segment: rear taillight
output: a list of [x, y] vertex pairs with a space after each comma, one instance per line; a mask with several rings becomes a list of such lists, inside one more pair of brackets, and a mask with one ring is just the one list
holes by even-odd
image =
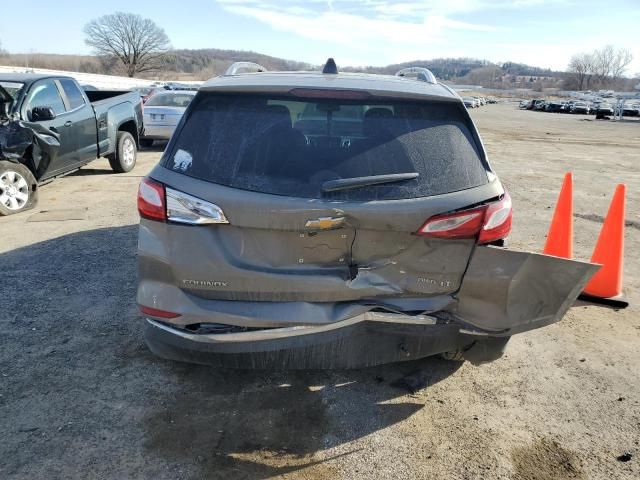
[[166, 221], [167, 217], [166, 214], [165, 191], [164, 185], [150, 178], [146, 177], [142, 179], [139, 187], [137, 200], [138, 210], [141, 217], [153, 220], [162, 221]]
[[431, 218], [418, 230], [417, 234], [430, 237], [451, 239], [460, 238], [475, 238], [482, 226], [485, 208], [483, 207], [478, 209], [470, 210], [449, 214], [439, 215]]
[[506, 238], [510, 232], [512, 219], [512, 205], [510, 197], [506, 191], [500, 200], [481, 207], [449, 214], [438, 215], [430, 218], [416, 233], [419, 235], [433, 238], [458, 239], [477, 238], [477, 244], [486, 244]]
[[161, 183], [146, 177], [140, 183], [138, 194], [138, 210], [141, 217], [152, 220], [193, 225], [214, 224], [225, 224], [229, 223], [222, 209], [214, 204], [168, 187]]
[[489, 204], [486, 208], [485, 219], [478, 238], [478, 244], [485, 244], [504, 239], [509, 235], [512, 223], [512, 205], [511, 198], [506, 190], [500, 201]]
[[229, 223], [224, 213], [221, 208], [214, 204], [173, 189], [166, 187], [166, 208], [168, 221], [173, 222], [195, 225], [210, 224], [227, 224]]

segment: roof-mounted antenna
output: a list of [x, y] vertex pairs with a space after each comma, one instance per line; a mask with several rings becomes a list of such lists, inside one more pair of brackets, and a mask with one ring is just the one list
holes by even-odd
[[328, 59], [322, 71], [323, 74], [338, 74], [338, 69], [336, 64], [333, 58], [328, 58]]

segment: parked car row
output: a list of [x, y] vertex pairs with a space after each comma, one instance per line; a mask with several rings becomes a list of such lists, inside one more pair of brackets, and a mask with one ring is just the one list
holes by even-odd
[[[625, 116], [635, 117], [640, 116], [640, 102], [629, 105], [624, 104], [622, 107], [622, 115]], [[613, 113], [618, 116], [619, 112], [620, 107], [616, 106]]]
[[183, 91], [192, 91], [194, 92], [198, 90], [199, 85], [189, 84], [184, 84], [171, 82], [164, 84], [154, 84], [150, 86], [141, 87], [137, 87], [133, 89], [139, 93], [143, 103], [146, 103], [149, 98], [159, 93], [176, 90]]
[[477, 108], [484, 105], [489, 104], [493, 104], [498, 103], [496, 99], [492, 97], [468, 96], [463, 96], [462, 98], [464, 105], [468, 108]]
[[[578, 100], [555, 100], [534, 99], [530, 100], [524, 100], [520, 102], [519, 107], [523, 109], [560, 113], [585, 114], [594, 114], [598, 117], [602, 117], [617, 114], [617, 108], [607, 101], [602, 99], [589, 102]], [[640, 116], [640, 103], [631, 105], [624, 105], [623, 116]]]

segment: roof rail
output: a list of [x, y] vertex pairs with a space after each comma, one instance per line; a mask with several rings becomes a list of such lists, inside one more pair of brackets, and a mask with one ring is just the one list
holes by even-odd
[[225, 71], [224, 76], [235, 75], [242, 72], [240, 71], [251, 72], [266, 72], [267, 70], [266, 68], [256, 63], [252, 62], [235, 62]]
[[402, 77], [415, 77], [416, 80], [434, 84], [438, 83], [435, 76], [429, 69], [421, 67], [410, 67], [399, 70], [395, 75]]

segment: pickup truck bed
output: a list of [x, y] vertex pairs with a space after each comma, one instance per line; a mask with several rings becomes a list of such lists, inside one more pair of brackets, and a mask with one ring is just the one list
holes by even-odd
[[[114, 125], [109, 126], [109, 122], [119, 118], [120, 121], [119, 128], [126, 124], [122, 120], [127, 119], [136, 123], [135, 128], [135, 132], [136, 146], [139, 141], [139, 136], [142, 130], [142, 105], [140, 96], [137, 92], [121, 91], [86, 91], [85, 93], [92, 105], [96, 119], [97, 131], [98, 157], [106, 156], [114, 152], [116, 144], [116, 136], [118, 131]], [[134, 111], [140, 110], [139, 122], [136, 122], [130, 114], [133, 106]], [[133, 130], [129, 127], [129, 131]]]

